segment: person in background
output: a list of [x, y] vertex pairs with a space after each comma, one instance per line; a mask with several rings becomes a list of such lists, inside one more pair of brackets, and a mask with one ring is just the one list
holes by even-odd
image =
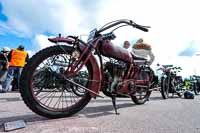
[[133, 55], [138, 56], [136, 57], [141, 57], [146, 59], [148, 63], [148, 65], [151, 65], [153, 62], [155, 58], [154, 54], [152, 53], [152, 49], [150, 45], [144, 42], [142, 38], [141, 38], [139, 39], [138, 39], [136, 43], [132, 46], [132, 51]]
[[8, 54], [8, 58], [9, 64], [7, 76], [5, 82], [3, 84], [2, 88], [1, 93], [5, 93], [5, 92], [9, 91], [10, 86], [14, 78], [15, 77], [17, 81], [17, 88], [19, 91], [19, 82], [21, 73], [24, 66], [27, 61], [28, 61], [29, 57], [28, 53], [24, 50], [24, 46], [23, 45], [19, 45], [17, 49], [10, 50], [12, 51]]
[[0, 51], [0, 70], [7, 70], [8, 66], [8, 58], [7, 58], [9, 51], [10, 53], [10, 48], [6, 47], [2, 47], [4, 48]]
[[[149, 73], [152, 77], [153, 75], [152, 81], [150, 82], [155, 82], [153, 83], [158, 84], [158, 78], [155, 74], [151, 67], [150, 66], [153, 62], [155, 58], [154, 54], [152, 53], [152, 49], [150, 45], [144, 42], [145, 41], [141, 38], [139, 39], [138, 39], [136, 43], [132, 46], [132, 54], [137, 57], [144, 58], [146, 60], [145, 63], [147, 65], [149, 65], [145, 67], [148, 68], [149, 68]], [[143, 79], [141, 80], [148, 79], [149, 75], [148, 77], [146, 72], [142, 72], [142, 73], [138, 75], [138, 79]]]
[[4, 48], [0, 51], [0, 84], [1, 84], [5, 81], [7, 73], [8, 65], [9, 65], [8, 58], [7, 58], [9, 51], [10, 53], [10, 48], [6, 47], [2, 47]]
[[10, 48], [8, 47], [3, 47], [1, 51], [1, 52], [7, 56], [10, 51]]
[[130, 45], [129, 41], [124, 41], [123, 48], [127, 49], [130, 53], [131, 52]]
[[130, 45], [129, 41], [124, 41], [123, 48], [128, 49], [129, 49]]

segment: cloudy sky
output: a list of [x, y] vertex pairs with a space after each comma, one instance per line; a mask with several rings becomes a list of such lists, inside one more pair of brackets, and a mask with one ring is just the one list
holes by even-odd
[[52, 44], [47, 41], [48, 36], [54, 36], [61, 32], [64, 35], [87, 35], [90, 30], [94, 28], [99, 28], [109, 21], [120, 19], [131, 19], [137, 23], [143, 25], [148, 25], [152, 27], [148, 33], [146, 33], [130, 27], [122, 28], [115, 32], [117, 39], [113, 42], [120, 46], [124, 40], [128, 40], [131, 42], [141, 37], [144, 37], [145, 41], [152, 45], [153, 51], [155, 53], [156, 59], [152, 67], [155, 68], [157, 63], [164, 64], [173, 64], [177, 66], [181, 66], [183, 70], [181, 74], [185, 76], [191, 75], [195, 73], [200, 74], [200, 56], [195, 56], [200, 50], [200, 23], [199, 14], [200, 10], [199, 5], [200, 5], [198, 0], [72, 0], [41, 0], [43, 1], [35, 0], [0, 0], [0, 48], [7, 46], [14, 49], [18, 44], [23, 44], [31, 55], [37, 51]]

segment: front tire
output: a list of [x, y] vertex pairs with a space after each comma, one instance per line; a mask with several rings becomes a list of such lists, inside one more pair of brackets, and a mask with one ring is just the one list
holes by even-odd
[[[51, 59], [62, 58], [66, 56], [66, 58], [70, 56], [75, 49], [72, 47], [61, 45], [54, 46], [49, 47], [40, 51], [33, 56], [26, 65], [23, 70], [21, 75], [20, 82], [20, 91], [22, 98], [27, 106], [34, 112], [42, 116], [50, 118], [56, 118], [67, 117], [72, 115], [78, 112], [82, 109], [88, 104], [91, 99], [91, 97], [88, 91], [80, 97], [73, 93], [72, 88], [70, 88], [71, 84], [66, 82], [56, 71], [50, 71], [45, 68], [52, 67], [61, 67], [59, 66], [51, 66]], [[91, 63], [87, 62], [84, 69], [87, 69], [89, 75], [88, 79], [92, 79], [92, 70]], [[44, 72], [43, 70], [47, 71], [46, 78], [44, 73], [40, 75], [36, 72]], [[89, 82], [85, 87], [90, 88]], [[63, 60], [57, 63], [61, 63], [64, 59], [60, 59]], [[64, 61], [65, 65], [68, 63]], [[53, 104], [54, 105], [50, 105], [50, 103]]]
[[169, 95], [169, 91], [170, 87], [169, 77], [162, 77], [161, 80], [161, 94], [163, 98], [164, 99], [168, 99]]

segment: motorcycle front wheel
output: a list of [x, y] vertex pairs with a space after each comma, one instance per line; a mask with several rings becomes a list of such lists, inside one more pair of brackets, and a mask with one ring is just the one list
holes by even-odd
[[[74, 49], [73, 47], [61, 45], [57, 45], [55, 46], [49, 47], [42, 50], [35, 54], [28, 62], [25, 66], [22, 72], [20, 80], [20, 92], [23, 100], [28, 107], [35, 113], [48, 118], [58, 118], [67, 117], [72, 115], [78, 112], [82, 109], [88, 104], [91, 99], [91, 97], [88, 91], [81, 92], [81, 96], [74, 93], [74, 88], [77, 88], [76, 84], [73, 84], [63, 78], [63, 70], [65, 71], [70, 66], [71, 56]], [[89, 82], [84, 84], [86, 88], [90, 88], [89, 80], [92, 79], [92, 67], [90, 62], [88, 61], [82, 68], [88, 75], [84, 78], [88, 80], [83, 82]], [[71, 81], [76, 82], [72, 80], [75, 77], [71, 77]], [[81, 84], [78, 81], [77, 84]]]
[[164, 99], [168, 99], [169, 95], [170, 83], [169, 78], [167, 77], [162, 77], [161, 80], [161, 94], [163, 98]]

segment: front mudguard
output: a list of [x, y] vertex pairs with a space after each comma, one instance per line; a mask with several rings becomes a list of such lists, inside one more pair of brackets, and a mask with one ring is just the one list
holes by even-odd
[[[88, 61], [91, 63], [92, 67], [93, 76], [91, 77], [93, 77], [90, 88], [87, 88], [97, 93], [98, 94], [101, 88], [101, 84], [102, 76], [100, 69], [100, 68], [95, 57], [93, 56], [95, 55], [91, 55]], [[95, 94], [90, 92], [91, 97], [96, 98], [97, 95]]]
[[[89, 60], [87, 61], [91, 64], [92, 68], [92, 79], [93, 81], [91, 83], [90, 88], [87, 88], [93, 91], [98, 94], [99, 94], [99, 92], [101, 88], [102, 74], [100, 68], [100, 66], [99, 66], [97, 61], [95, 57], [91, 52], [90, 55], [91, 53]], [[81, 43], [79, 44], [79, 48], [82, 52], [87, 46]], [[90, 93], [91, 97], [96, 98], [97, 95], [91, 92]]]

